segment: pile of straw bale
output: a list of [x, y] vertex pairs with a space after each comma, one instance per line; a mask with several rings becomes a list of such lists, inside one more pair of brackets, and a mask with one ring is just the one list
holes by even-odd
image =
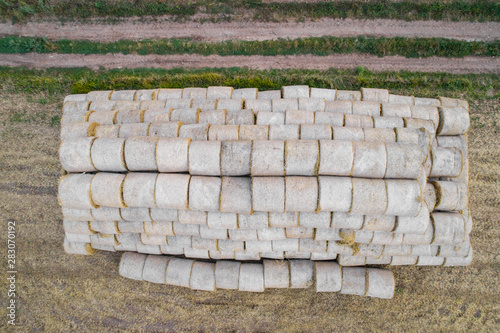
[[258, 292], [268, 288], [305, 288], [315, 285], [316, 291], [392, 298], [395, 286], [394, 274], [385, 265], [452, 266], [468, 265], [472, 258], [469, 236], [472, 224], [468, 206], [467, 130], [470, 124], [467, 101], [441, 97], [437, 99], [394, 95], [383, 89], [363, 88], [359, 91], [311, 88], [307, 86], [284, 86], [281, 90], [269, 91], [223, 87], [111, 91], [95, 91], [66, 97], [63, 109], [60, 156], [64, 174], [59, 183], [59, 201], [62, 206], [66, 253], [91, 254], [96, 250], [124, 251], [119, 269], [123, 277], [202, 290], [229, 289]]

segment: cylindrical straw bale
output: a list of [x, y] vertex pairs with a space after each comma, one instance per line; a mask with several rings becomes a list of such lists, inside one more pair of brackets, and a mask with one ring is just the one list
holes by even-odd
[[[318, 112], [325, 111], [326, 106], [326, 102], [324, 98], [299, 98], [298, 101], [298, 109], [300, 110], [307, 111], [311, 111]], [[297, 109], [295, 108], [289, 108], [292, 109]]]
[[158, 175], [156, 182], [155, 194], [156, 204], [159, 208], [163, 208], [184, 210], [188, 208], [188, 191], [190, 179], [190, 175], [184, 174], [171, 174], [163, 173]]
[[116, 116], [116, 122], [117, 124], [130, 123], [139, 123], [143, 122], [143, 120], [144, 110], [119, 110]]
[[408, 216], [412, 217], [417, 216], [421, 208], [423, 199], [423, 192], [418, 182], [414, 180], [394, 179], [386, 179], [387, 196], [387, 209], [384, 213], [387, 215]]
[[323, 175], [327, 175], [350, 176], [353, 168], [354, 153], [353, 142], [349, 141], [333, 140], [319, 140], [319, 161], [318, 174]]
[[[274, 213], [270, 212], [268, 221], [269, 227], [274, 228], [281, 228], [298, 227], [299, 225], [299, 212]], [[261, 229], [266, 227], [262, 226], [261, 225]]]
[[97, 138], [92, 145], [91, 152], [92, 163], [96, 169], [102, 171], [123, 172], [128, 170], [125, 163], [124, 148], [126, 139], [122, 138]]
[[285, 208], [285, 182], [284, 177], [252, 177], [252, 206], [254, 211], [271, 212], [284, 212]]
[[332, 128], [333, 132], [333, 138], [334, 140], [355, 141], [363, 141], [365, 138], [363, 129], [358, 127], [334, 127]]
[[93, 231], [101, 233], [110, 234], [119, 234], [120, 232], [118, 229], [118, 222], [116, 221], [91, 221], [90, 224]]
[[127, 138], [133, 136], [148, 136], [148, 133], [150, 124], [148, 123], [131, 123], [127, 124], [124, 124], [120, 125], [119, 133], [119, 137], [122, 138]]
[[216, 288], [225, 289], [232, 289], [237, 290], [239, 286], [239, 279], [240, 267], [241, 263], [233, 261], [216, 261], [215, 266], [215, 278]]
[[406, 118], [402, 118], [404, 119], [405, 127], [410, 128], [414, 128], [419, 129], [423, 128], [429, 132], [432, 138], [433, 137], [435, 136], [435, 131], [434, 122], [431, 120], [422, 119]]
[[435, 107], [441, 106], [441, 103], [439, 99], [433, 98], [423, 98], [415, 97], [414, 100], [414, 104], [417, 106], [437, 106]]
[[305, 124], [313, 124], [315, 121], [315, 112], [311, 111], [293, 110], [286, 110], [285, 115], [285, 124], [298, 124], [296, 125]]
[[353, 214], [361, 214], [380, 215], [386, 212], [388, 202], [386, 185], [383, 179], [374, 179], [352, 178], [352, 187], [353, 191], [352, 200], [352, 205], [349, 212]]
[[463, 157], [462, 153], [460, 149], [451, 147], [449, 148], [433, 147], [431, 150], [432, 166], [429, 177], [458, 177], [462, 171], [463, 163]]
[[91, 227], [89, 221], [71, 221], [65, 218], [63, 219], [63, 223], [64, 231], [67, 233], [86, 234], [88, 235], [96, 233]]
[[95, 127], [95, 136], [99, 138], [118, 138], [119, 136], [120, 125], [100, 125]]
[[286, 205], [286, 211], [295, 212], [314, 212], [317, 210], [318, 202], [318, 181], [316, 177], [286, 176], [286, 197], [285, 201]]
[[381, 256], [378, 258], [373, 258], [367, 257], [365, 261], [366, 265], [388, 265], [391, 263], [392, 257], [388, 256]]
[[206, 225], [207, 223], [207, 212], [201, 211], [194, 211], [178, 210], [177, 215], [178, 213], [178, 219], [179, 223], [184, 224], [191, 224]]
[[140, 233], [144, 232], [144, 222], [140, 221], [118, 221], [118, 228], [120, 231], [122, 233], [117, 236], [121, 237], [127, 234], [136, 234], [140, 243]]
[[367, 277], [366, 279], [367, 272], [366, 268], [362, 267], [342, 267], [342, 283], [340, 291], [341, 294], [359, 295], [361, 296], [365, 295], [367, 288], [366, 283]]
[[215, 177], [192, 176], [189, 186], [189, 207], [191, 210], [206, 211], [219, 211], [219, 204], [221, 188], [221, 177]]
[[[383, 178], [385, 174], [387, 165], [387, 152], [385, 143], [381, 142], [357, 141], [353, 142], [354, 152], [354, 159], [352, 173], [352, 177], [379, 178]], [[335, 136], [336, 130], [334, 133], [334, 138]]]
[[360, 101], [361, 99], [361, 92], [359, 91], [339, 90], [337, 90], [336, 96], [336, 100], [339, 101]]
[[156, 96], [158, 100], [177, 99], [183, 98], [182, 97], [182, 90], [184, 89], [158, 89], [157, 95]]
[[279, 99], [274, 99], [271, 101], [272, 105], [272, 112], [276, 112], [283, 113], [287, 110], [298, 110], [299, 108], [299, 103], [297, 98], [291, 98], [285, 99], [277, 98]]
[[301, 227], [312, 228], [329, 228], [331, 224], [331, 212], [321, 212], [317, 213], [305, 212], [301, 212], [299, 216], [299, 224]]
[[150, 123], [148, 131], [148, 136], [157, 137], [175, 138], [179, 136], [180, 129], [182, 125], [182, 122], [178, 122], [174, 121], [170, 122], [163, 122], [159, 121], [161, 122], [156, 122]]
[[187, 124], [189, 125], [184, 125], [180, 126], [179, 133], [179, 138], [190, 138], [193, 140], [199, 140], [204, 141], [208, 140], [208, 133], [210, 125], [208, 124]]
[[351, 178], [347, 177], [339, 177], [319, 176], [319, 209], [322, 211], [347, 212], [350, 210], [352, 202], [352, 195], [353, 191]]
[[462, 107], [446, 107], [442, 106], [444, 107], [439, 107], [439, 124], [437, 130], [437, 134], [442, 135], [461, 135], [466, 133], [469, 127], [470, 122], [468, 110]]
[[129, 171], [150, 171], [157, 170], [156, 155], [156, 145], [159, 138], [153, 137], [130, 137], [126, 139], [124, 150], [125, 162]]
[[238, 110], [227, 110], [226, 117], [226, 124], [229, 125], [253, 125], [254, 123], [254, 114], [252, 110], [240, 109]]
[[432, 244], [441, 245], [453, 245], [455, 236], [458, 230], [457, 229], [458, 226], [464, 227], [464, 223], [463, 218], [460, 214], [456, 213], [448, 213], [434, 212], [430, 215], [432, 220], [434, 229], [434, 238]]
[[207, 90], [207, 99], [213, 99], [211, 98], [220, 99], [229, 99], [232, 97], [233, 89], [232, 87], [222, 86], [209, 86]]
[[298, 140], [299, 138], [300, 126], [298, 125], [269, 125], [269, 140], [281, 140], [294, 139]]
[[199, 116], [199, 121], [197, 121], [201, 124], [222, 125], [226, 124], [226, 110], [216, 110], [212, 111], [205, 111], [200, 113]]
[[401, 233], [405, 233], [422, 235], [426, 232], [430, 222], [429, 210], [426, 204], [422, 204], [422, 206], [417, 216], [397, 216], [396, 221], [396, 226], [393, 232]]
[[416, 257], [397, 256], [393, 256], [391, 262], [391, 266], [401, 265], [402, 266], [415, 265], [417, 262], [418, 258]]
[[100, 208], [92, 209], [91, 212], [92, 216], [94, 220], [99, 221], [118, 221], [122, 220], [122, 217], [120, 212], [120, 208], [112, 207], [98, 207]]
[[178, 221], [178, 214], [177, 210], [173, 209], [152, 208], [150, 210], [150, 215], [153, 221], [157, 222], [172, 221]]
[[405, 96], [401, 95], [389, 94], [389, 98], [388, 102], [392, 104], [412, 105], [414, 105], [414, 96]]
[[89, 112], [90, 111], [109, 111], [114, 110], [115, 105], [116, 103], [115, 101], [105, 100], [95, 100], [97, 101], [92, 101], [88, 107]]
[[344, 117], [345, 117], [343, 113], [323, 112], [316, 112], [314, 122], [315, 120], [315, 124], [327, 124], [333, 126], [340, 127], [344, 126]]
[[150, 254], [162, 254], [161, 250], [159, 245], [146, 245], [141, 243], [137, 243], [139, 244], [136, 244], [137, 250], [137, 252], [141, 253]]
[[282, 89], [282, 95], [284, 99], [289, 98], [309, 98], [310, 96], [310, 91], [309, 86], [303, 85], [296, 85], [294, 86], [283, 86]]
[[470, 246], [468, 255], [465, 257], [449, 257], [445, 258], [445, 260], [443, 266], [468, 266], [472, 262], [473, 254], [473, 250]]
[[252, 146], [252, 142], [248, 140], [241, 140], [239, 141], [222, 141], [221, 150], [221, 169], [222, 175], [229, 176], [240, 176], [249, 175], [251, 170], [250, 169]]
[[268, 140], [269, 136], [269, 125], [240, 125], [239, 130], [239, 136], [240, 140]]
[[79, 138], [72, 138], [64, 139], [61, 143], [59, 153], [61, 165], [67, 172], [92, 172], [97, 170], [92, 163], [91, 156], [91, 148], [96, 138], [94, 137], [81, 137]]
[[292, 260], [289, 262], [290, 268], [290, 288], [306, 288], [310, 287], [313, 283], [314, 269], [312, 261], [308, 260]]
[[156, 161], [159, 172], [186, 172], [189, 170], [188, 165], [188, 151], [191, 141], [189, 138], [159, 138], [156, 147]]
[[122, 217], [123, 220], [128, 221], [151, 221], [151, 217], [149, 211], [151, 209], [144, 207], [128, 207], [126, 208], [120, 208], [120, 213]]
[[372, 116], [360, 115], [352, 114], [354, 115], [345, 115], [344, 122], [344, 126], [347, 127], [356, 127], [369, 128], [373, 128], [374, 126], [373, 118]]
[[107, 91], [92, 91], [88, 93], [87, 92], [87, 96], [86, 100], [88, 101], [101, 100], [109, 100], [112, 92], [114, 92], [110, 90], [105, 90]]
[[354, 115], [375, 116], [380, 116], [381, 114], [381, 107], [379, 102], [373, 101], [356, 101], [352, 102], [352, 114]]
[[351, 229], [358, 230], [362, 228], [364, 221], [364, 215], [356, 214], [350, 214], [343, 212], [334, 212], [332, 215], [332, 223], [331, 228], [344, 229]]
[[148, 256], [144, 254], [142, 254], [131, 252], [126, 252], [122, 255], [119, 267], [119, 274], [124, 277], [137, 280], [142, 280], [142, 275], [145, 262]]
[[176, 99], [178, 98], [174, 98], [170, 99], [167, 99], [165, 103], [165, 108], [170, 109], [187, 109], [192, 107], [192, 99], [186, 98], [182, 98]]
[[191, 87], [189, 88], [184, 88], [182, 94], [182, 98], [184, 99], [188, 98], [195, 99], [206, 99], [207, 97], [207, 88], [201, 88]]
[[166, 269], [169, 261], [172, 257], [160, 255], [148, 255], [144, 263], [142, 275], [142, 279], [146, 281], [152, 282], [154, 283], [165, 284], [166, 276]]
[[251, 172], [252, 176], [283, 176], [285, 171], [285, 142], [281, 140], [272, 140], [270, 141], [258, 140], [253, 141], [251, 160]]
[[262, 264], [242, 263], [240, 267], [239, 278], [239, 284], [238, 288], [240, 291], [259, 292], [264, 292], [264, 270]]
[[256, 124], [258, 125], [262, 125], [281, 124], [281, 125], [285, 124], [285, 114], [283, 113], [261, 111], [260, 111], [256, 113]]
[[122, 111], [129, 111], [131, 110], [136, 111], [140, 110], [140, 106], [141, 102], [137, 101], [131, 101], [121, 100], [117, 100], [113, 109], [113, 110]]
[[455, 211], [462, 210], [466, 207], [467, 201], [463, 199], [467, 197], [467, 188], [466, 184], [460, 182], [448, 181], [435, 181], [431, 183], [434, 186], [436, 199], [435, 210], [442, 211]]
[[363, 228], [361, 229], [368, 231], [373, 231], [388, 232], [393, 230], [395, 226], [396, 220], [396, 216], [382, 215], [365, 215], [364, 219]]
[[94, 136], [95, 130], [99, 124], [95, 122], [82, 122], [80, 123], [66, 123], [61, 126], [61, 139], [80, 137]]
[[426, 184], [424, 190], [424, 201], [427, 205], [430, 211], [433, 211], [435, 207], [437, 198], [437, 195], [435, 187], [432, 182]]
[[263, 260], [264, 276], [264, 282], [265, 288], [288, 288], [290, 283], [289, 280], [289, 266], [287, 261], [269, 260]]
[[255, 113], [260, 112], [271, 112], [272, 110], [272, 100], [270, 99], [256, 99], [252, 100], [245, 100], [245, 109], [251, 110]]
[[127, 175], [123, 183], [123, 198], [127, 207], [156, 207], [155, 202], [155, 189], [156, 179], [158, 175], [157, 173], [143, 173], [130, 172]]
[[80, 209], [88, 209], [95, 208], [98, 206], [92, 201], [91, 192], [91, 185], [94, 174], [69, 174], [64, 176], [60, 179], [58, 191], [58, 198], [59, 202], [62, 207]]
[[352, 101], [327, 101], [325, 106], [325, 110], [323, 111], [329, 112], [347, 114], [352, 114]]
[[110, 99], [113, 100], [122, 100], [133, 101], [135, 96], [136, 90], [122, 90], [120, 91], [113, 91], [111, 94]]
[[382, 128], [393, 129], [397, 127], [399, 127], [403, 128], [404, 126], [404, 121], [402, 117], [373, 117], [374, 127], [375, 128]]
[[211, 125], [209, 129], [208, 135], [208, 139], [211, 140], [220, 140], [218, 141], [227, 140], [238, 140], [239, 138], [239, 125]]
[[188, 159], [189, 163], [189, 173], [193, 175], [221, 176], [221, 141], [192, 141], [189, 147], [189, 155]]
[[315, 262], [314, 267], [316, 282], [316, 292], [337, 292], [341, 290], [342, 284], [342, 269], [336, 262], [332, 262]]
[[207, 224], [208, 228], [213, 229], [237, 229], [237, 214], [233, 213], [207, 212]]
[[65, 238], [71, 243], [87, 243], [91, 242], [91, 235], [95, 235], [93, 234], [81, 234], [75, 233], [65, 232]]
[[198, 108], [192, 107], [194, 108], [179, 109], [175, 109], [171, 111], [170, 116], [170, 120], [173, 121], [178, 121], [182, 122], [186, 124], [194, 124], [198, 123], [199, 117], [201, 110], [202, 109]]
[[383, 142], [392, 143], [396, 141], [394, 129], [380, 128], [365, 128], [363, 129], [364, 135], [364, 140], [367, 141], [378, 141]]
[[84, 113], [82, 114], [63, 114], [61, 118], [60, 123], [63, 125], [67, 125], [75, 123], [79, 123], [86, 122], [88, 118], [89, 113]]
[[384, 178], [417, 179], [421, 168], [422, 160], [422, 154], [419, 145], [403, 143], [386, 143], [387, 155], [387, 167]]
[[419, 142], [419, 131], [415, 129], [411, 128], [407, 128], [397, 127], [393, 130], [395, 130], [396, 136], [396, 141], [399, 142], [411, 143], [418, 144]]
[[242, 88], [240, 89], [234, 89], [231, 98], [234, 99], [239, 99], [250, 100], [257, 99], [258, 88]]
[[384, 89], [368, 88], [361, 88], [362, 100], [366, 101], [389, 102], [389, 94], [388, 90]]
[[190, 259], [184, 259], [173, 257], [168, 263], [166, 271], [166, 283], [172, 285], [187, 287], [189, 287], [191, 273], [192, 271], [192, 267], [195, 261]]
[[336, 96], [336, 89], [313, 88], [310, 88], [310, 97], [313, 98], [321, 98], [326, 100], [327, 101], [334, 101]]
[[327, 124], [304, 124], [300, 126], [300, 140], [332, 140], [332, 129], [331, 125]]
[[90, 243], [87, 243], [69, 242], [66, 237], [64, 240], [64, 249], [66, 253], [70, 254], [74, 254], [91, 255], [95, 253], [95, 249], [93, 249]]
[[116, 122], [116, 116], [118, 112], [119, 111], [89, 111], [87, 114], [87, 121], [90, 122], [96, 122], [100, 124], [115, 124]]
[[464, 159], [467, 155], [468, 151], [467, 146], [467, 142], [465, 138], [465, 136], [461, 135], [459, 136], [437, 136], [436, 138], [436, 142], [439, 148], [440, 147], [454, 147], [459, 148], [462, 152]]
[[[339, 254], [337, 258], [337, 263], [338, 261], [339, 265], [344, 266], [343, 269], [348, 266], [362, 266], [366, 265], [366, 257], [362, 256], [351, 255], [343, 254]], [[343, 284], [345, 282], [344, 278], [343, 280]]]
[[201, 262], [195, 261], [192, 267], [192, 269], [189, 283], [191, 289], [199, 290], [214, 291], [216, 287], [215, 280], [215, 263], [205, 262]]
[[148, 110], [161, 109], [165, 109], [165, 101], [163, 100], [145, 100], [140, 102], [140, 106], [139, 109], [142, 110]]
[[441, 106], [446, 107], [461, 107], [467, 110], [469, 109], [468, 101], [454, 98], [442, 97], [438, 97], [439, 101], [441, 102]]
[[396, 117], [412, 117], [412, 115], [411, 110], [409, 105], [401, 104], [386, 103], [382, 103], [381, 110], [381, 115], [383, 116]]
[[[403, 234], [399, 233], [388, 232], [380, 231], [374, 231], [373, 233], [373, 237], [370, 244], [385, 245], [401, 245], [403, 240]], [[374, 257], [373, 253], [369, 255], [367, 253], [366, 256], [368, 257], [370, 256]], [[375, 255], [378, 257], [379, 254]], [[359, 256], [359, 251], [358, 254]]]
[[75, 209], [62, 207], [62, 211], [63, 215], [64, 218], [73, 221], [89, 221], [93, 219], [90, 209]]
[[86, 101], [87, 95], [88, 94], [71, 94], [64, 97], [64, 103], [69, 102], [81, 102]]
[[436, 130], [439, 124], [439, 112], [437, 106], [415, 105], [415, 106], [411, 106], [411, 118], [431, 120], [434, 124], [434, 127]]
[[318, 165], [319, 163], [319, 142], [316, 140], [286, 140], [285, 149], [285, 155], [286, 175], [297, 175], [312, 176], [317, 174]]
[[119, 173], [114, 173], [98, 172], [94, 177], [92, 181], [91, 189], [91, 193], [93, 202], [100, 206], [109, 207], [116, 207], [114, 208], [126, 207], [123, 198], [122, 188], [124, 180], [126, 175]]
[[215, 110], [217, 105], [217, 100], [215, 99], [193, 99], [192, 104], [192, 108], [198, 108], [202, 111], [206, 111]]

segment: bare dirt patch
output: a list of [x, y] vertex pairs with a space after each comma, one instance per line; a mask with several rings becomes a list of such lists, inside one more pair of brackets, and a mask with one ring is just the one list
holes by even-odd
[[446, 72], [458, 74], [473, 73], [500, 73], [500, 58], [481, 57], [447, 58], [440, 58], [436, 57], [415, 59], [398, 56], [379, 57], [370, 55], [353, 54], [322, 56], [307, 55], [287, 56], [220, 56], [216, 55], [206, 56], [192, 54], [178, 55], [125, 55], [121, 54], [103, 55], [53, 54], [46, 54], [30, 53], [28, 54], [4, 54], [0, 59], [0, 66], [9, 66], [16, 67], [23, 66], [35, 68], [70, 67], [87, 67], [96, 69], [100, 67], [109, 68], [171, 68], [184, 67], [189, 68], [220, 67], [247, 67], [257, 69], [266, 69], [299, 68], [324, 70], [330, 68], [354, 68], [361, 65], [373, 71], [397, 71], [401, 70], [427, 72]]
[[86, 22], [67, 22], [63, 24], [59, 22], [30, 22], [22, 24], [0, 23], [0, 36], [13, 35], [20, 36], [43, 37], [51, 39], [68, 39], [101, 41], [103, 42], [127, 39], [191, 38], [202, 41], [243, 40], [272, 40], [280, 38], [297, 38], [331, 36], [345, 37], [349, 36], [402, 37], [438, 37], [474, 41], [492, 41], [500, 38], [500, 22], [483, 22], [411, 21], [382, 19], [372, 20], [337, 19], [321, 19], [316, 21], [296, 22], [281, 22], [277, 23], [265, 22], [238, 21], [218, 23], [173, 22], [165, 17], [152, 20], [147, 20], [135, 18], [121, 20], [112, 24], [103, 23], [98, 20], [90, 20]]

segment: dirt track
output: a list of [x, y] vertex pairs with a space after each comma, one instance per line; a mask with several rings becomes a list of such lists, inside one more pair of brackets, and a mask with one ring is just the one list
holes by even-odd
[[419, 21], [410, 21], [379, 19], [380, 20], [322, 19], [314, 22], [310, 21], [301, 23], [293, 22], [270, 23], [264, 22], [238, 21], [222, 23], [206, 23], [202, 24], [195, 22], [176, 23], [170, 21], [165, 17], [161, 17], [146, 23], [137, 19], [126, 19], [116, 24], [93, 22], [89, 23], [67, 22], [63, 24], [59, 22], [30, 22], [26, 24], [20, 24], [0, 23], [0, 36], [12, 35], [21, 36], [38, 36], [53, 39], [85, 39], [97, 41], [114, 41], [120, 39], [192, 38], [200, 41], [243, 40], [266, 40], [282, 38], [295, 38], [329, 36], [357, 36], [362, 35], [382, 37], [437, 37], [467, 40], [488, 41], [500, 39], [500, 22], [487, 22], [483, 23], [473, 22]]
[[3, 54], [0, 60], [0, 66], [48, 68], [53, 67], [87, 67], [96, 69], [101, 66], [105, 68], [171, 68], [182, 67], [191, 68], [214, 67], [246, 67], [258, 69], [283, 68], [302, 68], [324, 70], [332, 67], [341, 68], [354, 68], [360, 64], [373, 71], [397, 71], [402, 70], [428, 72], [445, 72], [461, 74], [466, 73], [500, 73], [500, 58], [478, 57], [470, 57], [451, 59], [434, 57], [421, 59], [410, 59], [399, 56], [389, 56], [381, 58], [377, 56], [354, 54], [323, 56], [304, 55], [294, 56], [221, 56], [216, 55], [206, 56], [189, 54], [181, 55], [148, 55], [144, 56], [115, 54], [111, 55], [46, 54], [29, 53], [31, 54]]

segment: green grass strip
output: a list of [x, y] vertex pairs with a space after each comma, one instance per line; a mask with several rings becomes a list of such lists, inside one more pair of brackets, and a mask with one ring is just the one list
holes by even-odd
[[101, 54], [116, 53], [129, 54], [133, 53], [141, 55], [154, 54], [164, 55], [171, 54], [187, 54], [214, 55], [262, 55], [266, 56], [310, 54], [323, 56], [327, 55], [356, 53], [371, 54], [379, 56], [398, 55], [410, 58], [435, 56], [444, 57], [461, 57], [473, 55], [480, 56], [500, 56], [500, 41], [488, 42], [472, 42], [440, 38], [407, 38], [403, 37], [387, 38], [352, 37], [317, 37], [288, 40], [283, 39], [262, 41], [227, 41], [215, 43], [198, 42], [189, 40], [170, 39], [137, 41], [121, 40], [116, 42], [104, 43], [91, 41], [63, 40], [52, 41], [42, 38], [20, 37], [5, 37], [0, 39], [0, 53], [27, 53], [31, 52], [44, 53], [85, 54]]
[[199, 0], [191, 1], [169, 0], [101, 0], [97, 1], [75, 0], [61, 0], [57, 1], [37, 0], [0, 0], [0, 18], [16, 21], [22, 21], [34, 16], [41, 17], [55, 17], [67, 19], [83, 19], [99, 17], [117, 18], [121, 17], [171, 15], [180, 19], [190, 19], [196, 14], [207, 14], [210, 20], [217, 21], [230, 20], [234, 17], [245, 16], [255, 20], [268, 21], [281, 21], [291, 19], [345, 18], [372, 19], [378, 18], [412, 20], [492, 21], [500, 21], [500, 4], [496, 1], [480, 0], [470, 1], [456, 0], [448, 1], [444, 0], [423, 2], [411, 1], [392, 2], [387, 0], [363, 1], [340, 1], [309, 3], [265, 3], [260, 0]]
[[345, 69], [313, 70], [300, 69], [258, 70], [245, 68], [165, 69], [122, 69], [93, 71], [89, 69], [49, 69], [41, 70], [21, 68], [0, 67], [0, 88], [12, 92], [36, 94], [43, 93], [52, 96], [63, 95], [71, 93], [86, 93], [92, 90], [173, 88], [220, 86], [231, 86], [235, 88], [256, 87], [262, 90], [278, 89], [284, 85], [307, 85], [315, 87], [358, 90], [362, 87], [372, 87], [389, 89], [391, 93], [427, 97], [443, 96], [464, 98], [471, 100], [500, 98], [500, 74], [469, 74], [463, 75], [442, 73], [396, 72], [373, 73], [362, 66], [352, 70]]

